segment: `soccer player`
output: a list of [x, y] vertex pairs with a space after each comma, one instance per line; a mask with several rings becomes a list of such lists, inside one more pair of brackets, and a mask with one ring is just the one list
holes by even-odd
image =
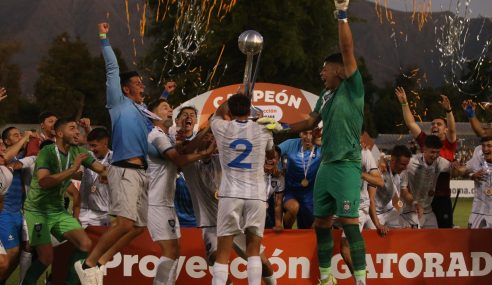
[[407, 195], [407, 191], [412, 194], [413, 201], [405, 201], [402, 214], [405, 220], [411, 223], [416, 223], [421, 228], [438, 228], [437, 220], [431, 205], [435, 194], [436, 186], [440, 172], [451, 172], [451, 165], [449, 161], [439, 156], [440, 151], [443, 145], [438, 136], [430, 135], [425, 138], [423, 152], [412, 157], [406, 171], [402, 177], [401, 186], [402, 195]]
[[[86, 260], [79, 260], [75, 265], [80, 278], [82, 285], [93, 284], [92, 282], [85, 283], [81, 280], [94, 281], [93, 274], [97, 275], [97, 283], [102, 283], [103, 276], [103, 266], [119, 251], [144, 231], [147, 221], [147, 194], [148, 180], [146, 175], [148, 146], [147, 139], [149, 118], [153, 116], [142, 103], [144, 98], [143, 93], [145, 88], [139, 75], [136, 71], [119, 74], [119, 69], [116, 57], [106, 36], [109, 31], [109, 24], [101, 22], [98, 26], [104, 60], [106, 67], [106, 94], [107, 102], [106, 106], [110, 114], [112, 125], [112, 134], [113, 160], [111, 165], [108, 169], [108, 183], [111, 194], [111, 203], [110, 214], [116, 216], [115, 221], [108, 230], [102, 235]], [[85, 274], [89, 278], [84, 278]]]
[[469, 218], [468, 226], [473, 229], [480, 228], [492, 228], [492, 175], [491, 171], [492, 165], [492, 136], [486, 136], [481, 138], [481, 151], [477, 151], [472, 158], [466, 164], [466, 170], [475, 181], [475, 196], [473, 202], [471, 214]]
[[[228, 278], [228, 263], [235, 236], [243, 232], [247, 235], [246, 244], [247, 266], [248, 283], [255, 285], [261, 284], [261, 274], [262, 268], [260, 254], [260, 246], [264, 228], [266, 212], [266, 191], [263, 168], [266, 152], [268, 157], [273, 157], [273, 137], [269, 130], [264, 126], [258, 124], [248, 119], [250, 114], [251, 102], [249, 98], [240, 94], [235, 94], [219, 107], [211, 121], [211, 127], [217, 144], [222, 172], [221, 184], [218, 195], [219, 199], [217, 225], [218, 242], [216, 259], [213, 268], [212, 285], [225, 285]], [[232, 117], [232, 121], [223, 120], [227, 113]]]
[[[22, 284], [36, 284], [37, 280], [53, 260], [53, 250], [51, 242], [51, 233], [59, 240], [69, 240], [76, 248], [71, 260], [75, 261], [86, 256], [92, 245], [90, 240], [76, 219], [65, 210], [63, 197], [66, 189], [71, 180], [72, 175], [76, 173], [81, 165], [90, 168], [101, 175], [105, 175], [106, 170], [104, 166], [97, 162], [89, 155], [87, 150], [78, 146], [79, 129], [76, 122], [72, 120], [58, 119], [54, 127], [56, 134], [56, 143], [45, 147], [40, 151], [36, 160], [35, 175], [31, 183], [31, 187], [24, 205], [30, 245], [35, 248], [38, 258], [31, 265]], [[75, 284], [79, 281], [73, 267], [69, 267], [66, 284]]]
[[289, 139], [279, 144], [282, 153], [282, 157], [286, 158], [286, 173], [285, 180], [284, 207], [285, 211], [284, 220], [284, 227], [290, 230], [297, 219], [297, 228], [302, 229], [307, 229], [311, 228], [314, 220], [313, 213], [313, 189], [317, 171], [321, 162], [321, 148], [314, 144], [313, 130], [308, 130], [300, 133], [300, 138]]
[[187, 154], [181, 154], [176, 150], [174, 139], [169, 137], [169, 128], [172, 124], [172, 109], [165, 99], [161, 98], [149, 104], [148, 109], [163, 120], [153, 120], [154, 127], [148, 136], [148, 142], [150, 146], [149, 157], [149, 167], [147, 171], [149, 178], [149, 190], [148, 227], [152, 240], [158, 243], [161, 249], [161, 254], [154, 281], [154, 285], [170, 285], [175, 284], [179, 254], [180, 225], [176, 215], [174, 203], [177, 169], [211, 154], [215, 149], [214, 144], [209, 144], [208, 148], [197, 153]]
[[378, 187], [377, 192], [369, 193], [370, 199], [374, 201], [370, 209], [370, 214], [376, 228], [380, 234], [386, 234], [390, 228], [401, 228], [403, 224], [400, 217], [400, 212], [403, 206], [403, 200], [411, 203], [412, 199], [411, 195], [407, 190], [406, 195], [401, 196], [401, 173], [406, 170], [412, 156], [411, 150], [403, 145], [397, 145], [392, 149], [390, 159], [383, 157], [380, 159], [379, 168], [384, 180], [384, 184], [382, 187]]
[[[96, 226], [109, 226], [111, 222], [111, 219], [109, 215], [110, 202], [110, 196], [108, 184], [100, 182], [99, 175], [90, 169], [85, 168], [82, 177], [79, 193], [80, 209], [79, 220], [84, 227], [91, 225]], [[109, 148], [109, 144], [110, 136], [107, 130], [103, 128], [95, 128], [87, 134], [87, 143], [90, 150], [99, 163], [107, 167], [111, 164], [113, 153]]]
[[360, 201], [361, 173], [361, 159], [360, 132], [363, 122], [364, 94], [364, 88], [361, 75], [357, 68], [352, 35], [347, 18], [348, 0], [335, 0], [335, 5], [337, 10], [340, 54], [333, 54], [326, 58], [320, 74], [324, 83], [325, 89], [320, 96], [313, 111], [308, 119], [291, 125], [290, 132], [297, 133], [304, 130], [312, 129], [323, 119], [322, 144], [322, 161], [316, 179], [314, 187], [314, 225], [316, 233], [320, 274], [320, 284], [336, 284], [336, 280], [331, 273], [331, 259], [333, 252], [333, 241], [331, 228], [333, 223], [333, 215], [337, 215], [342, 224], [350, 246], [350, 253], [353, 260], [354, 272], [358, 285], [366, 284], [365, 244], [358, 227], [358, 210]]
[[[450, 162], [454, 161], [454, 157], [457, 147], [456, 125], [449, 99], [445, 95], [441, 95], [442, 100], [440, 103], [446, 114], [446, 118], [438, 117], [432, 120], [431, 127], [431, 134], [438, 136], [441, 141], [443, 146], [440, 151], [440, 156]], [[442, 172], [439, 176], [435, 186], [436, 187], [432, 204], [432, 209], [436, 216], [439, 228], [453, 228], [453, 217], [451, 201], [450, 176], [450, 172]], [[402, 87], [396, 87], [395, 92], [397, 98], [401, 104], [404, 120], [412, 135], [419, 145], [422, 150], [424, 147], [424, 143], [427, 133], [423, 132], [416, 122], [409, 107], [405, 91]]]

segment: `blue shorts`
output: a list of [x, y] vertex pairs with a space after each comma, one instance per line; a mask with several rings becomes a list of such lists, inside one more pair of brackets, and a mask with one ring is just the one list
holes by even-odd
[[23, 217], [21, 212], [12, 213], [10, 212], [2, 211], [0, 214], [0, 239], [3, 245], [6, 250], [17, 247], [19, 246], [21, 241], [22, 237]]
[[314, 221], [313, 208], [313, 190], [299, 191], [290, 191], [286, 189], [284, 193], [284, 198], [283, 202], [285, 203], [291, 199], [295, 199], [299, 204], [299, 211], [297, 215], [297, 225], [298, 229], [308, 229], [312, 228], [312, 225]]

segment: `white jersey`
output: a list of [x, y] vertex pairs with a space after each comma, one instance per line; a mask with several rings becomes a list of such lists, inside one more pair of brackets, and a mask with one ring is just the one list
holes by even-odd
[[[99, 176], [100, 175], [88, 168], [84, 168], [79, 190], [80, 194], [80, 201], [82, 209], [89, 209], [94, 211], [105, 212], [109, 212], [110, 202], [110, 194], [108, 184], [100, 183]], [[103, 159], [98, 159], [96, 158], [98, 162], [105, 166], [109, 166], [112, 161], [112, 151], [110, 150]], [[94, 156], [92, 152], [89, 153]]]
[[282, 175], [278, 177], [276, 177], [270, 174], [265, 174], [265, 183], [266, 187], [267, 199], [268, 199], [275, 193], [283, 193], [285, 189], [285, 177]]
[[149, 179], [148, 202], [149, 206], [161, 206], [174, 207], [174, 198], [176, 185], [177, 169], [176, 165], [171, 161], [163, 157], [164, 153], [169, 150], [175, 147], [175, 143], [173, 139], [168, 136], [161, 128], [155, 126], [148, 135], [149, 150], [148, 157], [148, 165], [147, 174]]
[[13, 174], [10, 169], [3, 165], [0, 165], [0, 195], [5, 195], [9, 188], [12, 182], [13, 178]]
[[246, 121], [227, 121], [216, 116], [212, 118], [211, 127], [217, 143], [222, 170], [222, 175], [219, 193], [219, 197], [225, 197], [247, 199], [254, 199], [266, 201], [266, 196], [264, 174], [265, 151], [273, 149], [273, 138], [271, 132], [262, 125], [256, 123], [250, 120]]
[[[376, 163], [374, 159], [370, 150], [366, 149], [362, 150], [361, 154], [362, 172], [365, 172], [369, 174], [371, 171], [378, 170]], [[368, 186], [369, 186], [368, 182], [363, 179], [362, 178], [361, 189], [360, 200], [360, 204], [359, 209], [368, 209], [370, 205], [370, 201], [368, 191]]]
[[481, 179], [474, 182], [475, 188], [475, 196], [473, 201], [472, 210], [472, 214], [478, 214], [492, 216], [492, 163], [487, 163], [484, 158], [482, 151], [476, 151], [473, 156], [466, 164], [467, 170], [473, 173], [481, 170], [485, 170], [487, 174]]
[[[400, 194], [401, 180], [401, 176], [396, 173], [392, 173], [390, 170], [390, 163], [386, 162], [387, 167], [387, 171], [382, 174], [384, 181], [384, 187], [377, 189], [375, 198], [376, 210], [377, 213], [380, 214], [390, 211], [393, 207], [392, 199], [395, 194], [399, 196]], [[402, 175], [405, 175], [403, 171]]]
[[[435, 193], [435, 189], [438, 177], [441, 172], [450, 172], [450, 162], [442, 157], [438, 157], [430, 166], [425, 162], [422, 152], [412, 157], [406, 171], [406, 174], [408, 179], [402, 180], [401, 188], [409, 189], [413, 196], [413, 200], [418, 202], [420, 206], [424, 209], [424, 213], [430, 213], [432, 210], [431, 204]], [[403, 213], [413, 211], [414, 207], [406, 203], [404, 206]]]
[[199, 160], [185, 166], [182, 170], [189, 190], [198, 227], [211, 227], [216, 226], [217, 221], [218, 201], [215, 196], [216, 192], [219, 190], [221, 175], [221, 168], [218, 154], [213, 156], [210, 160]]

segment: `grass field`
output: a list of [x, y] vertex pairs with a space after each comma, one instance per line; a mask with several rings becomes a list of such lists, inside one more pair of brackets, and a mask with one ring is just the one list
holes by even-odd
[[[470, 214], [473, 200], [472, 198], [460, 198], [457, 203], [454, 215], [454, 224], [458, 227], [463, 229], [467, 228], [468, 222], [468, 218]], [[9, 285], [19, 285], [18, 270], [16, 270], [6, 284]], [[38, 285], [44, 285], [44, 275], [42, 279], [38, 283]], [[454, 204], [454, 198], [453, 201]]]

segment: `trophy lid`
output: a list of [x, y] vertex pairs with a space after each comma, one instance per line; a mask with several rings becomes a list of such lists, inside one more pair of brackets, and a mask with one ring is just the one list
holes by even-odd
[[252, 30], [248, 30], [246, 31], [245, 31], [239, 36], [238, 41], [239, 48], [241, 52], [247, 55], [255, 55], [259, 53], [262, 49], [263, 43], [263, 38], [259, 32]]

